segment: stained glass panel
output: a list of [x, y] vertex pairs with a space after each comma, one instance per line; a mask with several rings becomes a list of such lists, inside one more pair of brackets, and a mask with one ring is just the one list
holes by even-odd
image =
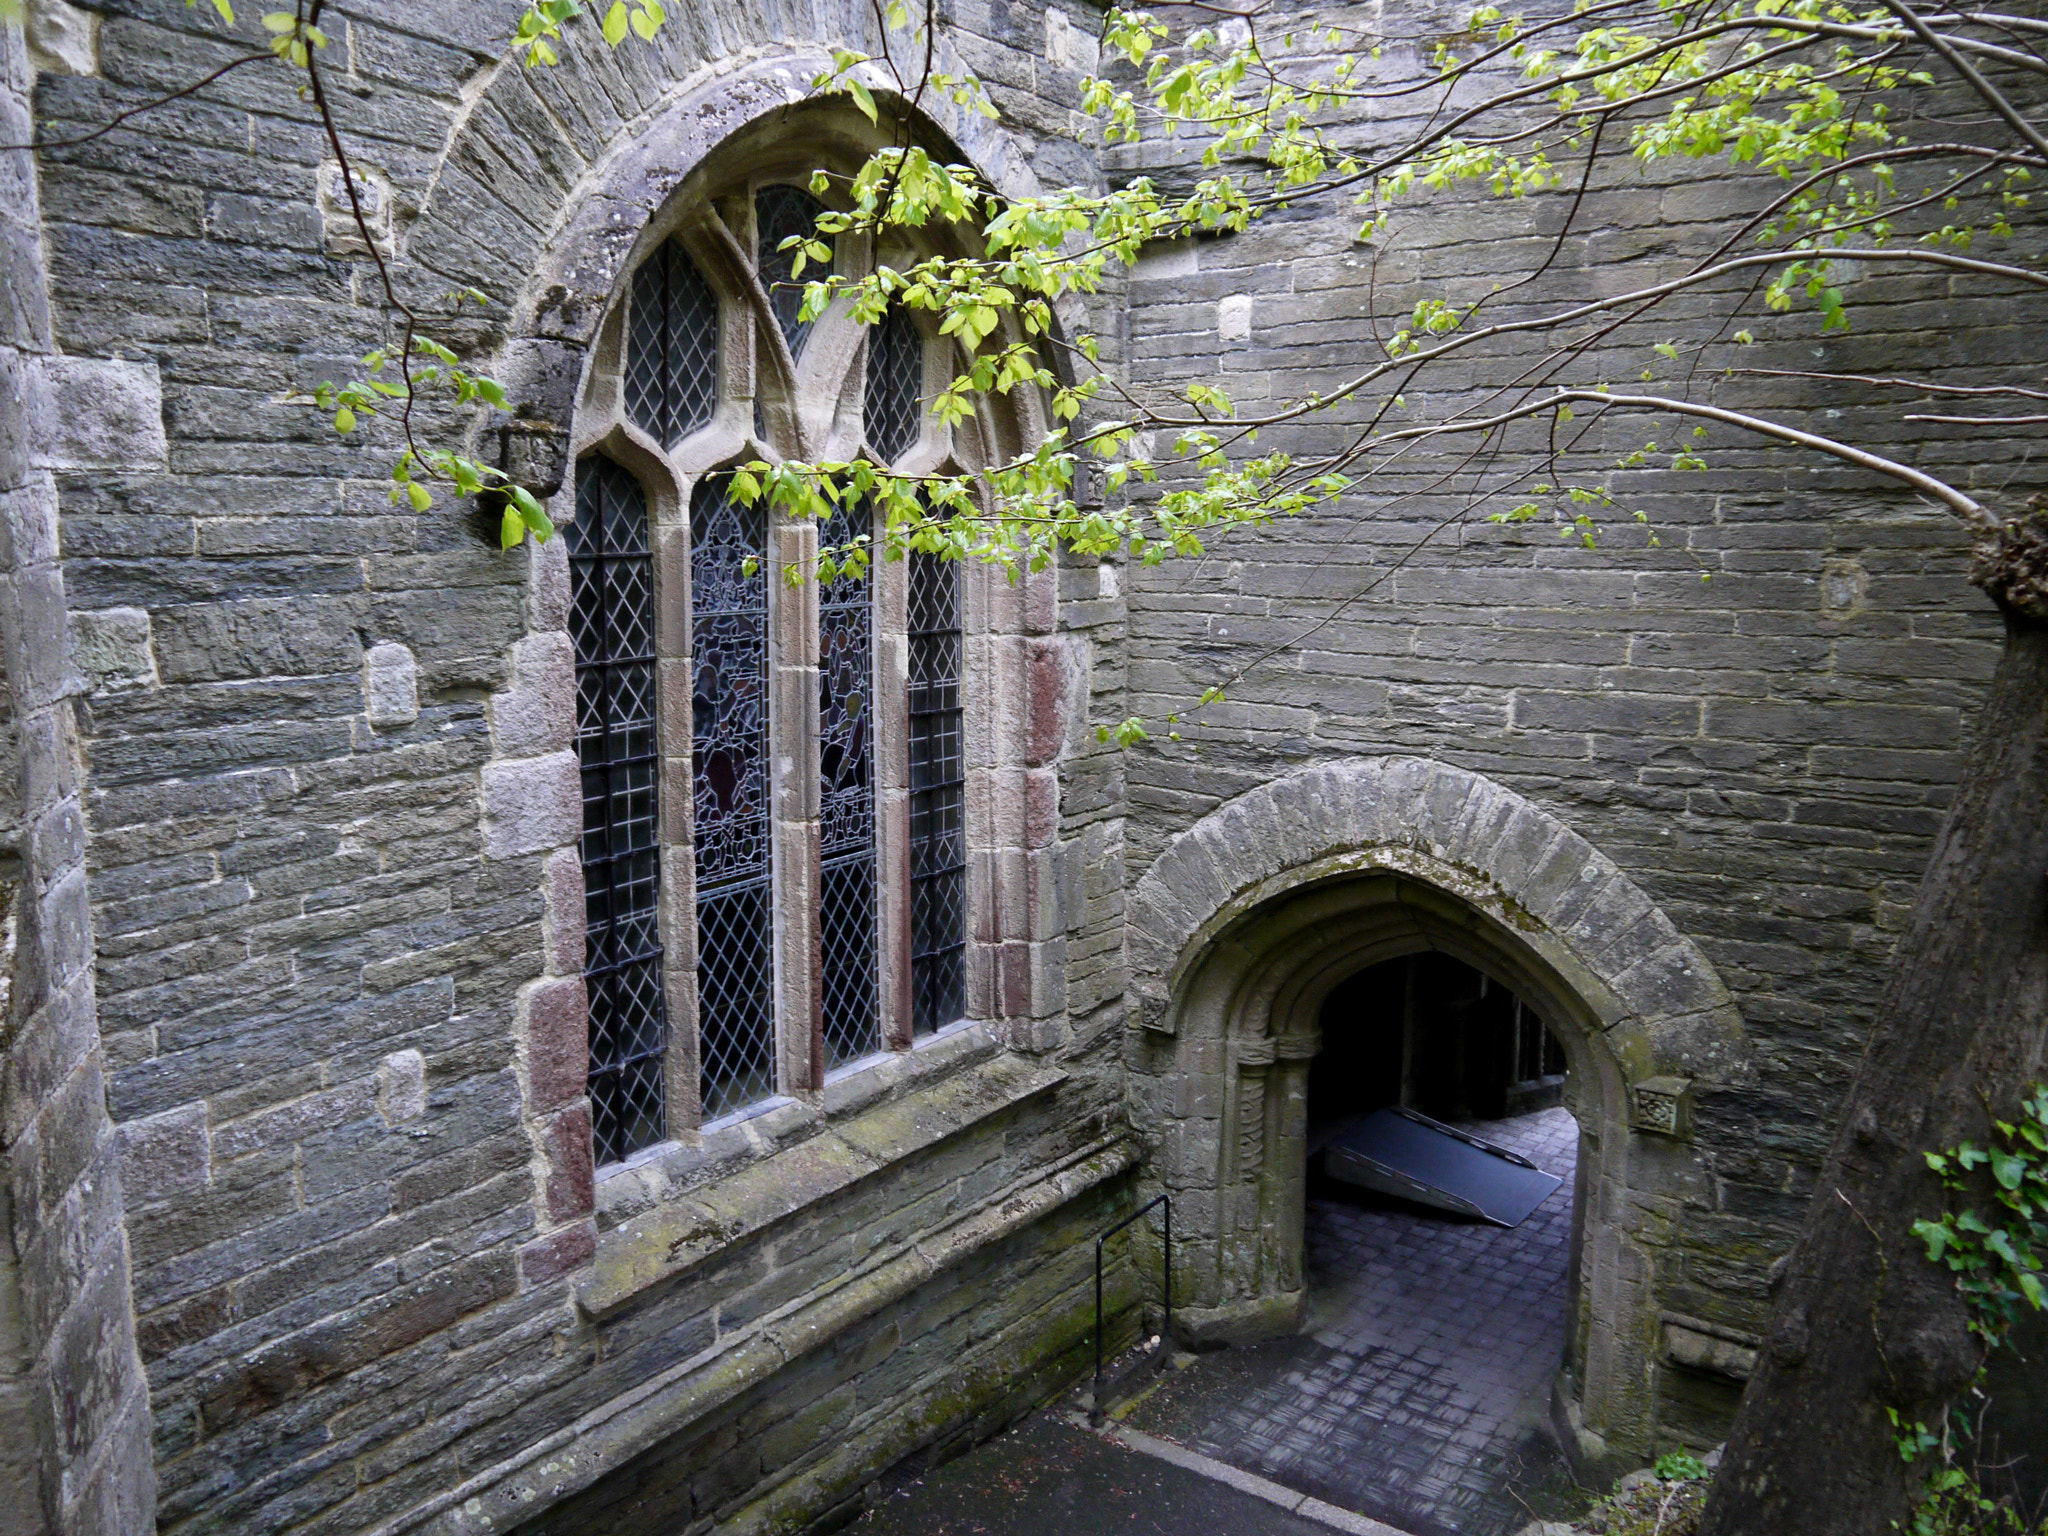
[[578, 699], [577, 742], [582, 774], [583, 826], [581, 857], [586, 896], [586, 984], [589, 996], [589, 1083], [596, 1159], [614, 1162], [665, 1137], [664, 1066], [668, 1043], [659, 923], [658, 749], [655, 737], [654, 594], [645, 497], [636, 479], [608, 458], [592, 457], [578, 464], [575, 517], [562, 531], [571, 566], [571, 631], [575, 649]]
[[680, 240], [669, 239], [634, 272], [630, 299], [624, 381], [626, 408], [634, 421], [664, 445], [672, 446], [710, 421], [716, 406], [719, 329], [717, 296], [696, 270]]
[[757, 1102], [775, 1093], [768, 762], [768, 583], [763, 511], [731, 500], [724, 476], [699, 482], [691, 506], [693, 779], [700, 1091], [705, 1120]]
[[965, 1011], [964, 972], [966, 921], [965, 773], [961, 689], [963, 645], [959, 611], [959, 571], [956, 564], [919, 552], [910, 557], [908, 573], [908, 672], [913, 1032], [923, 1035], [955, 1020]]
[[920, 434], [923, 378], [923, 341], [915, 322], [899, 307], [892, 307], [870, 334], [864, 401], [864, 431], [868, 444], [885, 463], [894, 463], [916, 442]]
[[800, 318], [805, 283], [826, 276], [829, 270], [808, 262], [800, 279], [794, 273], [794, 252], [779, 249], [783, 241], [793, 236], [812, 237], [824, 205], [802, 189], [784, 184], [762, 187], [756, 194], [757, 272], [792, 355], [800, 355], [812, 327], [811, 323]]
[[[875, 812], [872, 740], [873, 659], [871, 581], [844, 575], [819, 587], [820, 700], [821, 942], [823, 1025], [829, 1065], [837, 1066], [880, 1048], [876, 985]], [[820, 528], [821, 543], [842, 547], [867, 531], [865, 503], [837, 509]]]

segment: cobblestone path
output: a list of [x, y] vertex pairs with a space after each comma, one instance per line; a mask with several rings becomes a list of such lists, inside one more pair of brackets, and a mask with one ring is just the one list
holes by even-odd
[[1421, 1211], [1312, 1195], [1307, 1214], [1310, 1317], [1302, 1334], [1209, 1355], [1147, 1398], [1128, 1419], [1134, 1427], [1421, 1536], [1499, 1536], [1532, 1518], [1566, 1481], [1562, 1466], [1539, 1428], [1563, 1345], [1577, 1130], [1568, 1111], [1556, 1109], [1470, 1127], [1566, 1179], [1518, 1229], [1503, 1229]]

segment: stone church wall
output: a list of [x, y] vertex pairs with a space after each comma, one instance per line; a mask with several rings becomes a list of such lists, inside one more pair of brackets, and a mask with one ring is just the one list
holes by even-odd
[[[26, 156], [17, 151], [0, 158], [0, 1532], [124, 1533], [148, 1528], [153, 1501], [147, 1396], [127, 1297], [131, 1282], [118, 1145], [103, 1101], [107, 1065], [97, 1024], [75, 703], [82, 688], [69, 653], [66, 586], [58, 562], [56, 470], [160, 456], [162, 439], [146, 415], [153, 392], [147, 370], [57, 358], [40, 260], [37, 194]], [[19, 144], [29, 136], [30, 54], [19, 26], [0, 22], [0, 143]]]
[[[46, 152], [41, 167], [54, 340], [67, 356], [144, 369], [161, 382], [162, 457], [58, 471], [65, 575], [92, 677], [81, 711], [106, 1103], [126, 1151], [134, 1313], [152, 1412], [162, 1530], [502, 1530], [624, 1468], [663, 1468], [667, 1502], [632, 1515], [636, 1470], [586, 1495], [616, 1529], [738, 1529], [827, 1506], [901, 1455], [992, 1423], [1079, 1369], [1091, 1297], [1082, 1234], [1111, 1220], [1130, 1182], [1118, 1070], [1121, 764], [1090, 730], [1120, 680], [1093, 667], [1120, 616], [1092, 568], [1040, 580], [1023, 663], [1033, 805], [989, 808], [1016, 882], [1000, 921], [1001, 1015], [811, 1102], [756, 1118], [660, 1164], [596, 1178], [582, 1084], [581, 902], [560, 544], [500, 554], [465, 507], [393, 508], [388, 423], [343, 442], [282, 393], [343, 375], [382, 335], [367, 252], [337, 217], [327, 152], [278, 72], [252, 68], [149, 116], [150, 131]], [[628, 152], [680, 177], [691, 145], [641, 142], [666, 99], [736, 79], [770, 105], [800, 96], [827, 40], [864, 41], [866, 5], [677, 6], [653, 48], [569, 49], [561, 68], [528, 75], [496, 61], [521, 7], [448, 2], [336, 19], [332, 85], [411, 293], [473, 281], [496, 301], [467, 342], [516, 384], [531, 377], [507, 330], [564, 217]], [[1000, 177], [1084, 177], [1069, 127], [1092, 21], [1035, 4], [962, 7], [946, 44], [987, 78], [1006, 119], [971, 145]], [[204, 6], [119, 0], [37, 84], [37, 110], [60, 136], [192, 79], [231, 56]]]
[[[1472, 480], [1450, 479], [1469, 443], [1420, 448], [1324, 513], [1215, 539], [1207, 557], [1130, 574], [1130, 708], [1153, 719], [1181, 711], [1180, 743], [1155, 739], [1131, 755], [1128, 863], [1134, 883], [1199, 818], [1281, 773], [1344, 759], [1408, 753], [1482, 774], [1539, 804], [1616, 863], [1706, 955], [1737, 1001], [1754, 1053], [1743, 1078], [1702, 1096], [1695, 1125], [1711, 1182], [1655, 1214], [1678, 1227], [1657, 1277], [1670, 1310], [1753, 1339], [1767, 1305], [1767, 1274], [1800, 1220], [1912, 894], [1955, 778], [1964, 731], [1999, 649], [1996, 611], [1967, 581], [1966, 538], [1953, 516], [1831, 463], [1717, 434], [1701, 474], [1646, 470], [1613, 477], [1622, 501], [1599, 550], [1586, 550], [1542, 521], [1511, 528], [1455, 516]], [[1139, 384], [1220, 383], [1247, 413], [1358, 372], [1425, 295], [1469, 302], [1526, 274], [1550, 253], [1570, 189], [1513, 201], [1443, 192], [1396, 213], [1391, 237], [1360, 244], [1361, 209], [1277, 212], [1245, 233], [1149, 251], [1130, 282], [1128, 369]], [[1758, 346], [1702, 365], [1889, 373], [1907, 356], [1917, 370], [1975, 385], [2025, 355], [2023, 307], [1962, 284], [1858, 274], [1852, 331], [1823, 336], [1812, 313], [1757, 327]], [[1616, 291], [1713, 248], [1743, 193], [1686, 167], [1591, 187], [1580, 224], [1537, 285], [1500, 301], [1499, 318]], [[2018, 439], [1999, 450], [1849, 405], [1804, 380], [1743, 383], [1742, 393], [1990, 491], [2029, 474]], [[1538, 348], [1493, 346], [1422, 375], [1397, 426], [1467, 404], [1537, 360]], [[1259, 451], [1328, 452], [1361, 413], [1341, 407], [1326, 421], [1266, 430]], [[1114, 150], [1110, 163], [1178, 186], [1200, 172], [1152, 144]], [[1629, 418], [1594, 438], [1611, 460], [1655, 436], [1676, 448], [1674, 422]], [[1656, 337], [1596, 354], [1618, 384], [1635, 382]], [[1345, 123], [1341, 142], [1382, 146], [1408, 123], [1388, 116]], [[1454, 7], [1410, 11], [1416, 49], [1455, 30]], [[1684, 1434], [1710, 1435], [1728, 1404], [1722, 1387], [1685, 1415]], [[1204, 688], [1255, 662], [1220, 707], [1191, 708]], [[1635, 507], [1650, 512], [1658, 548], [1627, 520]], [[1706, 1389], [1691, 1374], [1667, 1372], [1674, 1394]], [[1675, 334], [1702, 311], [1691, 302], [1668, 317]], [[1528, 499], [1526, 475], [1491, 510]], [[1416, 53], [1391, 50], [1389, 70], [1414, 66]], [[1540, 429], [1508, 449], [1540, 450]]]
[[[59, 1491], [45, 1525], [130, 1531], [167, 1531], [752, 1530], [835, 1512], [867, 1476], [982, 1433], [1080, 1371], [1088, 1348], [1087, 1242], [1147, 1179], [1181, 1188], [1170, 1150], [1138, 1139], [1174, 1085], [1126, 1079], [1128, 990], [1126, 902], [1176, 839], [1250, 789], [1338, 760], [1436, 760], [1567, 827], [1719, 973], [1748, 1033], [1749, 1059], [1692, 1106], [1703, 1180], [1625, 1214], [1666, 1233], [1649, 1289], [1673, 1312], [1748, 1338], [1807, 1192], [1996, 642], [1947, 519], [1831, 467], [1718, 443], [1706, 474], [1629, 481], [1661, 537], [1580, 550], [1542, 527], [1448, 526], [1377, 589], [1356, 595], [1453, 509], [1429, 455], [1332, 514], [1229, 536], [1205, 560], [1144, 571], [1073, 562], [1022, 590], [1000, 724], [1029, 743], [1012, 798], [976, 808], [1006, 897], [989, 921], [991, 1016], [894, 1064], [601, 1177], [591, 1164], [562, 548], [498, 553], [466, 507], [393, 507], [389, 422], [344, 442], [281, 394], [345, 376], [384, 333], [368, 254], [339, 217], [327, 151], [277, 72], [254, 66], [122, 133], [42, 154], [39, 195], [0, 179], [9, 296], [50, 293], [8, 313], [0, 365], [38, 382], [0, 392], [0, 489], [9, 504], [0, 624], [10, 694], [14, 912], [3, 1114], [11, 1247], [0, 1245], [0, 1433], [32, 1423], [39, 1459], [0, 1474]], [[409, 294], [475, 282], [493, 302], [462, 336], [553, 429], [571, 405], [603, 274], [721, 126], [784, 112], [833, 41], [872, 47], [866, 4], [676, 4], [658, 43], [530, 74], [496, 64], [519, 5], [431, 0], [338, 19], [330, 78]], [[1380, 252], [1355, 244], [1353, 214], [1277, 216], [1245, 235], [1157, 249], [1096, 309], [1113, 361], [1141, 385], [1220, 377], [1246, 406], [1336, 377], [1423, 288], [1422, 250], [1454, 251], [1467, 298], [1515, 268], [1556, 206], [1441, 200]], [[1082, 4], [961, 0], [942, 45], [989, 83], [1003, 123], [937, 122], [1002, 187], [1093, 179], [1074, 113], [1099, 18]], [[61, 136], [181, 85], [233, 56], [202, 5], [112, 0], [39, 59], [35, 110]], [[1961, 291], [1895, 282], [1848, 337], [1766, 340], [1756, 360], [1785, 367], [1981, 366], [2011, 354], [2014, 317]], [[1596, 190], [1545, 291], [1597, 285], [1612, 259], [1702, 239], [1723, 190], [1681, 178]], [[1285, 643], [1182, 735], [1126, 755], [1096, 742], [1095, 725], [1182, 709], [1229, 668]], [[1727, 1398], [1659, 1360], [1660, 1433], [1707, 1436]], [[56, 401], [34, 460], [10, 401]], [[1120, 1330], [1135, 1325], [1136, 1272], [1112, 1271]], [[7, 54], [10, 124], [31, 84], [19, 50]], [[1121, 168], [1186, 171], [1151, 147], [1118, 151]], [[1268, 433], [1265, 447], [1327, 444], [1318, 427]], [[69, 624], [70, 661], [35, 649]]]

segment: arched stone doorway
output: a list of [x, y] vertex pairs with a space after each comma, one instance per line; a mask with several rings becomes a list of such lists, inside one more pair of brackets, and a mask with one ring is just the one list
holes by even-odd
[[1133, 1112], [1153, 1139], [1156, 1177], [1175, 1197], [1180, 1308], [1192, 1329], [1224, 1338], [1287, 1331], [1301, 1316], [1308, 1065], [1319, 1049], [1318, 1015], [1332, 988], [1370, 965], [1406, 954], [1437, 950], [1489, 974], [1536, 1008], [1564, 1046], [1580, 1132], [1571, 1321], [1558, 1402], [1588, 1456], [1644, 1457], [1658, 1445], [1673, 1288], [1697, 1221], [1711, 1213], [1711, 1181], [1692, 1140], [1692, 1109], [1702, 1090], [1734, 1081], [1747, 1052], [1739, 1013], [1704, 956], [1613, 862], [1533, 802], [1478, 774], [1418, 758], [1373, 758], [1320, 766], [1258, 788], [1212, 813], [1170, 845], [1135, 887], [1129, 925], [1137, 1032]]

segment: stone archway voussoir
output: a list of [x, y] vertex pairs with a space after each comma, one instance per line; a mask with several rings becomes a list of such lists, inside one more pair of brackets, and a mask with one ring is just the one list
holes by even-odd
[[1588, 990], [1606, 996], [1606, 1027], [1630, 1038], [1630, 1073], [1727, 1073], [1740, 1055], [1741, 1023], [1733, 1001], [1706, 958], [1616, 863], [1556, 817], [1501, 783], [1455, 765], [1414, 757], [1380, 757], [1316, 764], [1245, 792], [1202, 818], [1167, 847], [1138, 881], [1128, 910], [1128, 955], [1140, 1023], [1172, 1033], [1172, 997], [1199, 945], [1291, 869], [1307, 877], [1381, 869], [1440, 886], [1541, 943]]

